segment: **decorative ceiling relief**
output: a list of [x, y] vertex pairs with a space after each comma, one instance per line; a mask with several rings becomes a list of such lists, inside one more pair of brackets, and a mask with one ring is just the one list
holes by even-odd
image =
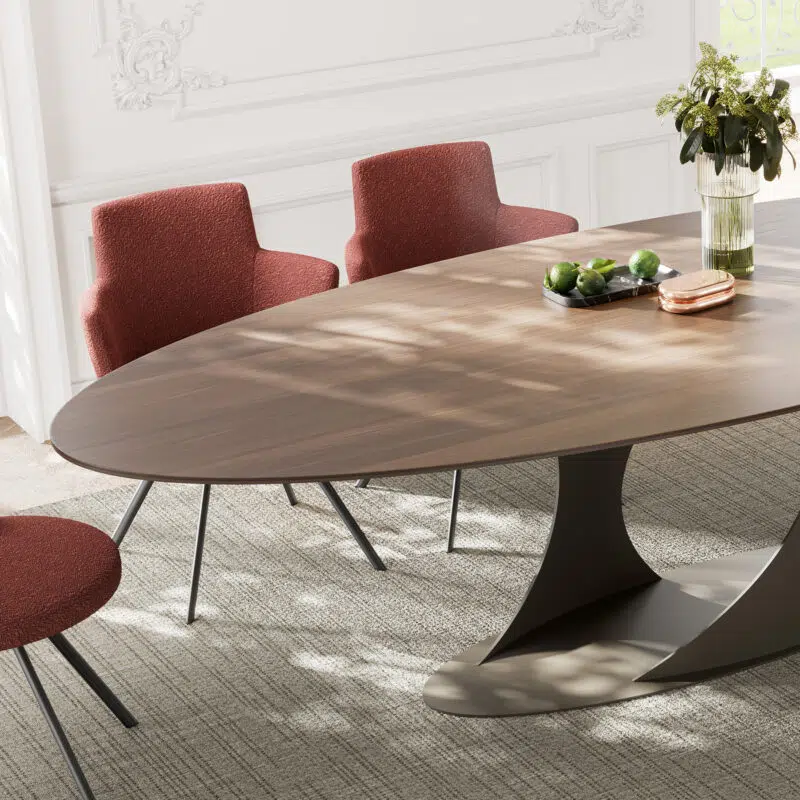
[[159, 98], [173, 99], [175, 95], [185, 95], [191, 91], [223, 86], [227, 79], [221, 74], [181, 64], [181, 44], [193, 31], [195, 18], [202, 14], [204, 2], [197, 2], [187, 5], [183, 17], [175, 24], [166, 18], [157, 26], [150, 26], [135, 9], [135, 0], [118, 0], [119, 36], [113, 44], [114, 70], [112, 77], [112, 91], [117, 108], [124, 111], [149, 109]]
[[581, 0], [581, 10], [577, 19], [558, 28], [556, 35], [597, 34], [606, 34], [615, 39], [631, 39], [641, 35], [644, 12], [642, 0]]

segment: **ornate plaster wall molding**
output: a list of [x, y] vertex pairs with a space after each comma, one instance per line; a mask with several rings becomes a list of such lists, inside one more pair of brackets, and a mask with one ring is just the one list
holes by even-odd
[[615, 39], [631, 39], [640, 36], [643, 30], [644, 8], [642, 0], [582, 0], [580, 13], [577, 19], [558, 28], [555, 34], [563, 36], [581, 34], [606, 34]]
[[203, 0], [186, 5], [183, 16], [174, 24], [166, 18], [157, 26], [151, 26], [137, 13], [134, 0], [118, 0], [117, 9], [119, 28], [118, 38], [113, 43], [113, 56], [112, 91], [117, 108], [124, 111], [135, 110], [140, 111], [151, 107], [160, 98], [172, 99], [177, 95], [183, 96], [190, 91], [219, 87], [226, 83], [226, 78], [220, 74], [181, 64], [181, 44], [193, 31], [195, 19], [203, 13]]
[[113, 63], [113, 95], [119, 110], [145, 110], [157, 102], [172, 102], [174, 120], [211, 116], [346, 95], [539, 66], [598, 55], [607, 41], [637, 38], [643, 34], [646, 0], [571, 0], [558, 26], [528, 39], [478, 45], [467, 49], [445, 50], [375, 62], [356, 63], [293, 73], [258, 75], [229, 79], [218, 73], [181, 65], [181, 47], [203, 10], [203, 2], [187, 4], [183, 17], [174, 23], [164, 19], [159, 26], [149, 25], [136, 11], [137, 0], [115, 0], [120, 29], [112, 35], [106, 31], [105, 4], [112, 0], [92, 0], [97, 52], [110, 53]]

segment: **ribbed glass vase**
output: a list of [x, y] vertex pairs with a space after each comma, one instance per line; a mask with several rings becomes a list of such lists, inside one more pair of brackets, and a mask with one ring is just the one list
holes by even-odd
[[726, 156], [724, 167], [718, 176], [715, 171], [714, 155], [699, 153], [696, 158], [697, 170], [697, 190], [701, 198], [703, 268], [709, 269], [722, 269], [739, 278], [751, 274], [754, 269], [754, 197], [759, 189], [759, 173], [750, 171], [748, 154]]

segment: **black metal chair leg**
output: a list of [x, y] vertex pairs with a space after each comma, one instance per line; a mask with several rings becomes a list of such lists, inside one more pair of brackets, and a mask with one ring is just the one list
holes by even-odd
[[113, 535], [113, 539], [117, 546], [121, 546], [123, 540], [149, 492], [153, 485], [153, 481], [144, 480], [139, 485], [131, 501]]
[[325, 494], [372, 565], [375, 570], [384, 571], [386, 568], [383, 562], [376, 552], [356, 521], [332, 485], [328, 482], [323, 482], [319, 484]]
[[460, 495], [461, 477], [461, 470], [454, 470], [453, 479], [451, 501], [451, 506], [448, 537], [447, 550], [448, 554], [454, 550], [458, 508]]
[[196, 606], [202, 562], [211, 485], [203, 485], [200, 513], [197, 528], [196, 541], [187, 618], [187, 623], [192, 624], [196, 618]]
[[370, 477], [366, 477], [358, 480], [356, 484], [357, 489], [358, 488], [367, 488], [368, 485], [371, 479]]
[[60, 750], [66, 762], [82, 800], [96, 800], [69, 742], [26, 652], [22, 646], [14, 650], [18, 662], [35, 696], [40, 709]]
[[292, 485], [288, 483], [284, 483], [283, 487], [289, 502], [291, 506], [295, 506], [298, 502], [294, 491]]
[[138, 723], [136, 719], [75, 648], [62, 634], [57, 634], [49, 638], [51, 642], [61, 654], [123, 725], [127, 728], [135, 727]]

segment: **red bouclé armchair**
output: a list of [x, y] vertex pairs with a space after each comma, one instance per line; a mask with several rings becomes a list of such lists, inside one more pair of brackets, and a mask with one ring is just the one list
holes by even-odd
[[96, 207], [92, 213], [97, 272], [96, 280], [83, 297], [82, 316], [88, 349], [98, 377], [156, 349], [193, 334], [246, 315], [338, 286], [338, 269], [329, 262], [307, 256], [264, 250], [259, 247], [246, 188], [238, 183], [222, 183], [165, 190], [117, 200]]
[[[303, 255], [265, 250], [259, 247], [246, 187], [237, 183], [221, 183], [164, 190], [113, 201], [94, 208], [93, 225], [97, 270], [96, 281], [83, 297], [82, 316], [88, 349], [98, 377], [170, 343], [231, 320], [339, 286], [337, 267], [329, 262]], [[210, 489], [204, 485], [198, 528], [187, 621], [194, 621]], [[322, 488], [375, 568], [383, 569], [382, 563], [330, 484], [322, 483]], [[140, 484], [115, 533], [114, 540], [120, 545], [153, 484], [146, 480]], [[291, 504], [297, 503], [291, 486], [283, 485]]]
[[[391, 152], [362, 160], [353, 164], [353, 183], [356, 227], [346, 247], [346, 269], [351, 283], [422, 265], [490, 249], [577, 231], [579, 223], [573, 217], [553, 211], [502, 204], [499, 198], [490, 148], [484, 141], [434, 145]], [[457, 470], [454, 475], [448, 543], [448, 551], [453, 550], [461, 475]], [[365, 488], [370, 478], [363, 478], [357, 485]]]

